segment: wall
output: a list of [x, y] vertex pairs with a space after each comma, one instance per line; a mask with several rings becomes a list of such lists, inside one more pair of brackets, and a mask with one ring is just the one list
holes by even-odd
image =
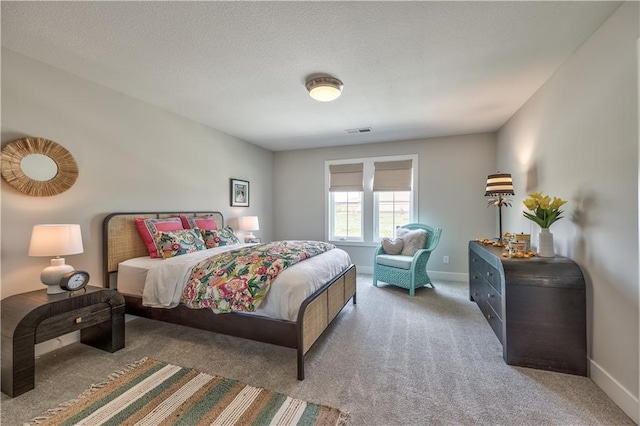
[[[32, 197], [21, 194], [2, 180], [1, 193], [2, 273], [1, 298], [18, 293], [44, 288], [39, 279], [40, 271], [49, 264], [49, 258], [32, 258], [27, 255], [32, 226], [41, 223], [76, 223], [81, 224], [85, 253], [67, 257], [67, 263], [91, 273], [90, 284], [102, 286], [102, 222], [107, 213], [121, 211], [176, 210], [221, 210], [227, 223], [234, 224], [239, 215], [258, 215], [263, 229], [255, 234], [266, 239], [272, 239], [272, 180], [273, 156], [271, 152], [148, 104], [2, 48], [2, 144], [27, 136], [38, 136], [57, 141], [73, 154], [79, 166], [79, 178], [71, 189], [54, 197]], [[250, 180], [250, 208], [230, 208], [229, 203], [229, 181], [230, 177]]]
[[[428, 265], [429, 270], [440, 272], [432, 277], [466, 280], [468, 240], [480, 237], [493, 237], [496, 233], [497, 210], [487, 208], [484, 193], [487, 174], [495, 172], [495, 134], [480, 134], [475, 135], [405, 141], [316, 149], [276, 152], [274, 162], [274, 186], [280, 190], [274, 192], [276, 210], [275, 225], [276, 239], [294, 238], [325, 239], [325, 190], [324, 161], [329, 160], [408, 154], [419, 154], [419, 168], [418, 221], [443, 228], [442, 238]], [[340, 246], [347, 251], [361, 272], [371, 272], [375, 246]], [[446, 265], [441, 262], [444, 255], [450, 256], [450, 264]]]
[[587, 282], [589, 359], [591, 378], [611, 396], [634, 420], [638, 423], [638, 334], [638, 111], [638, 83], [636, 42], [639, 34], [638, 3], [629, 2], [622, 5], [509, 121], [498, 133], [498, 167], [513, 174], [516, 193], [515, 202], [520, 208], [507, 210], [505, 220], [507, 229], [536, 233], [538, 229], [521, 216], [522, 202], [528, 191], [544, 190], [547, 194], [569, 200], [565, 210], [565, 218], [552, 226], [556, 244], [556, 252], [574, 259], [583, 269]]

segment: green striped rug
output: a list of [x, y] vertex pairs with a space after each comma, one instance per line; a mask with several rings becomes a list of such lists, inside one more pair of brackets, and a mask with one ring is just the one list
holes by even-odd
[[146, 358], [129, 366], [126, 371], [113, 374], [107, 382], [92, 387], [75, 400], [49, 411], [47, 416], [32, 419], [31, 424], [45, 425], [231, 425], [346, 425], [348, 414], [337, 409], [307, 402], [268, 390], [247, 385], [238, 381], [212, 375]]

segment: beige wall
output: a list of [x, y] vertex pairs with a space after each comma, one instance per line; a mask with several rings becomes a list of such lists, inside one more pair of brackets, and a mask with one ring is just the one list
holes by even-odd
[[[418, 221], [443, 228], [442, 238], [428, 265], [428, 269], [442, 273], [439, 277], [466, 280], [468, 240], [482, 236], [494, 237], [497, 214], [496, 209], [487, 209], [484, 193], [487, 174], [495, 172], [495, 161], [496, 155], [494, 134], [473, 135], [317, 149], [275, 152], [274, 178], [276, 214], [275, 219], [275, 232], [278, 239], [296, 238], [325, 239], [325, 160], [330, 160], [408, 154], [419, 154], [419, 168]], [[351, 256], [354, 263], [363, 271], [371, 271], [375, 246], [342, 246]], [[444, 265], [441, 258], [445, 255], [450, 256], [450, 264]]]
[[[250, 214], [259, 216], [262, 229], [255, 234], [272, 239], [272, 178], [273, 156], [271, 152], [109, 89], [82, 79], [10, 51], [2, 49], [2, 144], [27, 136], [40, 136], [58, 142], [71, 152], [79, 165], [79, 178], [70, 190], [54, 197], [30, 197], [18, 192], [2, 180], [1, 193], [2, 199], [1, 294], [3, 298], [14, 294], [44, 288], [39, 279], [40, 271], [49, 264], [49, 258], [32, 258], [27, 255], [32, 226], [41, 223], [77, 223], [81, 225], [84, 243], [84, 254], [67, 257], [67, 263], [90, 272], [92, 285], [102, 285], [101, 228], [103, 218], [110, 212], [185, 209], [200, 210], [217, 209], [223, 213], [227, 222], [233, 224], [237, 216]], [[229, 177], [250, 180], [250, 208], [230, 208], [229, 203]]]
[[510, 230], [538, 233], [538, 229], [521, 216], [521, 202], [528, 191], [537, 190], [569, 200], [564, 219], [551, 226], [556, 242], [556, 252], [576, 260], [584, 271], [588, 286], [588, 334], [591, 377], [638, 423], [638, 282], [638, 83], [636, 43], [639, 35], [638, 2], [629, 2], [620, 7], [522, 108], [498, 133], [498, 167], [512, 173], [517, 194], [515, 200], [520, 207], [508, 210], [505, 222]]

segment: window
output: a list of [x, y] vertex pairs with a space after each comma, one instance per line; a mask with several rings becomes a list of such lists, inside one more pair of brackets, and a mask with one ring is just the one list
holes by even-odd
[[326, 172], [328, 225], [327, 234], [328, 240], [369, 245], [377, 244], [383, 237], [394, 237], [396, 227], [413, 222], [417, 216], [414, 211], [417, 204], [417, 155], [329, 161], [326, 162]]
[[376, 233], [376, 241], [385, 237], [391, 238], [395, 238], [395, 229], [400, 226], [411, 223], [411, 201], [411, 191], [390, 191], [388, 192], [375, 192], [374, 197]]
[[363, 237], [362, 219], [363, 215], [363, 163], [349, 163], [345, 164], [335, 164], [329, 165], [329, 169], [330, 217], [330, 227], [329, 240], [352, 241], [362, 241]]

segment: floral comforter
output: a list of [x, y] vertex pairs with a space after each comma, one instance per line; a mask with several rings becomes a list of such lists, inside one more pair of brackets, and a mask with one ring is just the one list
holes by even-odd
[[332, 244], [314, 241], [279, 241], [271, 243], [243, 248], [215, 255], [200, 262], [192, 268], [187, 284], [182, 292], [181, 301], [193, 309], [212, 308], [215, 313], [234, 312], [253, 312], [259, 306], [269, 289], [271, 282], [285, 269], [301, 261], [335, 248]]

